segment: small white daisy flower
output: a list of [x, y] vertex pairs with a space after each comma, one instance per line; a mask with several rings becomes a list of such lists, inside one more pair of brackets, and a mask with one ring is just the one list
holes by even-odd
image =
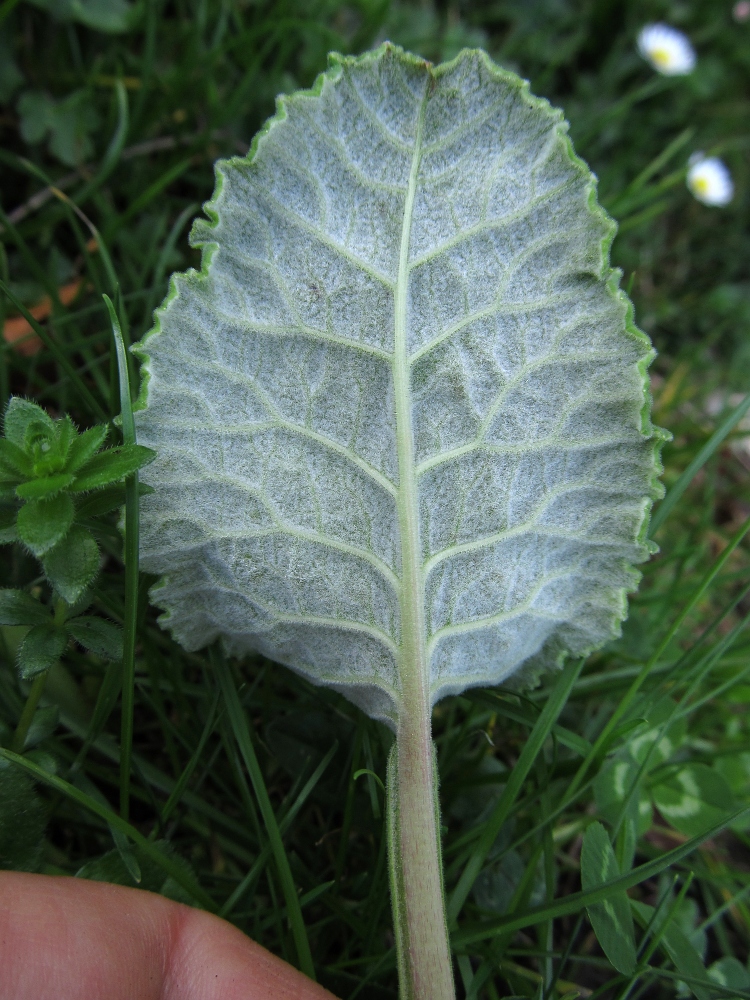
[[696, 199], [707, 205], [714, 206], [723, 206], [729, 203], [733, 197], [734, 187], [730, 173], [725, 164], [719, 158], [713, 157], [706, 158], [701, 153], [691, 157], [687, 178], [687, 186]]
[[696, 55], [689, 40], [684, 34], [665, 24], [652, 24], [644, 27], [639, 33], [637, 43], [640, 54], [660, 73], [668, 76], [690, 74], [696, 65]]

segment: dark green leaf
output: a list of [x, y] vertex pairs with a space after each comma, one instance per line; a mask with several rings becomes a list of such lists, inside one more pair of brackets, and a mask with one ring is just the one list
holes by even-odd
[[36, 556], [43, 556], [65, 537], [71, 526], [75, 512], [72, 499], [65, 493], [52, 498], [28, 501], [19, 512], [17, 520], [17, 529], [20, 538]]
[[664, 781], [654, 786], [651, 791], [655, 804], [666, 820], [680, 832], [690, 837], [699, 835], [722, 820], [735, 807], [734, 798], [730, 787], [724, 777], [714, 769], [704, 764], [691, 764], [682, 768]]
[[155, 452], [140, 445], [125, 445], [119, 448], [111, 449], [94, 456], [78, 474], [70, 491], [77, 492], [98, 488], [117, 481], [134, 472], [155, 458]]
[[[633, 922], [628, 898], [625, 891], [614, 891], [606, 900], [586, 908], [598, 941], [615, 970], [630, 976], [636, 967], [636, 955]], [[618, 864], [606, 830], [600, 823], [594, 822], [585, 832], [581, 854], [581, 877], [583, 890], [590, 890], [620, 875]]]
[[[122, 885], [139, 887], [165, 896], [179, 902], [193, 904], [195, 900], [170, 877], [166, 876], [163, 868], [136, 846], [131, 849], [141, 874], [140, 882], [136, 882], [126, 865], [119, 850], [112, 850], [101, 857], [87, 863], [76, 873], [76, 877]], [[180, 858], [170, 843], [162, 840], [154, 843], [162, 852], [185, 871], [186, 876], [191, 878], [195, 877], [188, 863]]]
[[54, 733], [59, 723], [60, 711], [58, 705], [48, 705], [37, 709], [34, 715], [24, 742], [24, 750], [32, 749]]
[[0, 625], [32, 625], [48, 623], [51, 617], [50, 610], [29, 594], [21, 590], [3, 589], [0, 592]]
[[123, 650], [123, 642], [122, 631], [117, 625], [102, 618], [90, 616], [82, 616], [69, 620], [65, 626], [70, 635], [79, 643], [87, 649], [107, 659], [118, 660], [122, 658]]
[[57, 495], [73, 482], [74, 476], [70, 474], [59, 474], [29, 481], [18, 486], [15, 491], [17, 496], [24, 500], [50, 498]]
[[99, 551], [93, 536], [84, 528], [74, 525], [63, 540], [47, 554], [43, 561], [44, 570], [49, 579], [60, 595], [69, 603], [75, 602], [96, 576], [99, 566]]
[[[681, 928], [673, 921], [667, 925], [661, 940], [661, 944], [673, 963], [678, 972], [690, 979], [707, 981], [708, 974], [699, 955]], [[645, 927], [651, 922], [654, 914], [654, 908], [640, 902], [631, 900], [630, 905], [641, 925]], [[712, 1000], [713, 992], [696, 985], [691, 985], [690, 990], [698, 1000]], [[664, 917], [656, 922], [658, 929], [663, 922]]]
[[50, 437], [55, 437], [55, 425], [51, 417], [40, 407], [36, 404], [19, 397], [12, 397], [6, 409], [3, 424], [4, 433], [6, 438], [21, 449], [25, 449], [26, 435], [30, 425], [38, 423], [48, 431]]
[[0, 765], [0, 868], [23, 871], [37, 871], [41, 865], [46, 819], [46, 810], [30, 779], [16, 767], [4, 761]]
[[729, 990], [734, 989], [746, 991], [750, 991], [750, 973], [737, 958], [730, 956], [718, 960], [712, 964], [708, 970], [708, 977]]
[[16, 521], [19, 508], [18, 503], [7, 503], [0, 500], [0, 544], [7, 544], [18, 540], [18, 534], [16, 525]]
[[[78, 515], [80, 519], [100, 516], [124, 506], [126, 497], [124, 484], [118, 484], [98, 491], [83, 499], [78, 506]], [[138, 497], [144, 496], [154, 492], [153, 488], [144, 483], [138, 483]]]
[[0, 438], [0, 472], [4, 478], [11, 478], [32, 475], [32, 464], [31, 460], [24, 450], [9, 440]]
[[67, 634], [61, 629], [49, 623], [33, 626], [23, 640], [18, 651], [18, 664], [20, 676], [25, 679], [30, 679], [50, 668], [61, 656], [69, 640]]
[[65, 468], [67, 472], [75, 473], [95, 455], [107, 437], [108, 429], [106, 425], [98, 425], [83, 432], [73, 441], [69, 450]]

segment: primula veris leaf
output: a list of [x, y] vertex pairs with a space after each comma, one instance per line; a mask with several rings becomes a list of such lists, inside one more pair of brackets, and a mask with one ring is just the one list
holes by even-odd
[[122, 630], [115, 624], [98, 617], [88, 616], [81, 616], [69, 620], [65, 626], [69, 634], [79, 643], [87, 649], [107, 659], [118, 660], [122, 658], [123, 648], [123, 641]]
[[49, 669], [61, 656], [69, 640], [65, 632], [51, 623], [34, 625], [24, 638], [18, 650], [18, 664], [20, 676], [25, 679], [30, 679], [40, 673]]
[[[634, 971], [636, 963], [635, 941], [633, 923], [629, 900], [623, 890], [615, 892], [602, 902], [586, 908], [598, 941], [610, 962], [617, 971], [629, 975]], [[596, 821], [588, 827], [584, 835], [581, 853], [581, 880], [584, 891], [596, 888], [603, 883], [616, 878], [621, 874], [606, 829]]]
[[155, 454], [151, 449], [138, 445], [125, 445], [119, 448], [110, 449], [95, 456], [79, 471], [71, 488], [71, 492], [80, 492], [108, 485], [134, 472], [155, 458]]
[[19, 536], [36, 556], [43, 556], [64, 538], [71, 526], [75, 512], [72, 500], [65, 492], [53, 498], [27, 501], [19, 512], [17, 519], [17, 528]]
[[74, 478], [73, 474], [59, 474], [29, 481], [18, 486], [15, 492], [18, 497], [25, 500], [32, 499], [39, 499], [56, 496], [73, 482]]
[[689, 837], [697, 836], [718, 823], [736, 807], [731, 788], [723, 776], [713, 768], [703, 764], [690, 764], [681, 768], [664, 781], [658, 783], [651, 790], [655, 805], [666, 820], [680, 832]]
[[16, 766], [3, 761], [0, 765], [0, 869], [27, 871], [37, 871], [41, 863], [46, 822], [46, 809], [36, 792], [32, 781]]
[[[140, 872], [140, 879], [137, 883], [118, 849], [112, 850], [100, 857], [88, 862], [76, 873], [76, 877], [134, 887], [137, 886], [148, 891], [158, 893], [176, 901], [194, 905], [195, 900], [170, 877], [166, 876], [163, 868], [136, 846], [131, 850]], [[167, 840], [155, 841], [155, 846], [174, 863], [184, 870], [188, 878], [195, 879], [195, 875], [189, 864], [177, 854], [174, 848]]]
[[3, 430], [6, 438], [21, 449], [25, 447], [27, 429], [31, 424], [38, 423], [52, 436], [56, 435], [54, 421], [43, 409], [36, 404], [19, 397], [12, 397], [9, 402], [4, 415], [3, 424]]
[[98, 425], [81, 433], [71, 444], [68, 454], [65, 468], [67, 472], [75, 473], [93, 457], [106, 439], [108, 430], [106, 425]]
[[221, 637], [231, 654], [256, 649], [344, 693], [371, 714], [395, 726], [404, 691], [421, 687], [432, 702], [472, 685], [528, 681], [569, 653], [583, 654], [617, 634], [638, 575], [631, 565], [648, 558], [647, 519], [657, 487], [659, 433], [649, 423], [645, 370], [653, 354], [607, 261], [614, 225], [596, 204], [594, 178], [572, 150], [561, 114], [529, 93], [527, 84], [473, 50], [438, 68], [387, 44], [356, 59], [334, 55], [312, 90], [280, 99], [277, 113], [255, 140], [248, 156], [219, 163], [216, 192], [191, 237], [203, 250], [203, 270], [176, 276], [154, 330], [139, 349], [147, 374], [137, 433], [159, 456], [142, 474], [157, 491], [142, 502], [142, 567], [165, 576], [153, 599], [167, 611], [162, 621], [192, 650]]
[[0, 625], [26, 625], [43, 624], [49, 621], [51, 616], [50, 610], [29, 594], [21, 590], [9, 589], [0, 589]]
[[65, 601], [71, 604], [78, 599], [97, 574], [99, 566], [99, 552], [98, 547], [91, 533], [75, 524], [64, 539], [46, 555], [43, 561], [44, 570], [50, 581]]

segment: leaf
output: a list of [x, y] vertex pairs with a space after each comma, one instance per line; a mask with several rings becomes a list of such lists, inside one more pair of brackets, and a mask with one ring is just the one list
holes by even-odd
[[107, 425], [97, 425], [83, 432], [74, 439], [69, 450], [65, 468], [67, 472], [75, 473], [92, 458], [102, 445], [107, 436], [108, 430]]
[[79, 471], [70, 492], [82, 492], [108, 485], [134, 472], [155, 458], [153, 451], [140, 445], [125, 445], [119, 448], [109, 449], [96, 455]]
[[96, 576], [99, 566], [99, 549], [93, 537], [87, 530], [75, 524], [64, 539], [46, 555], [43, 561], [44, 570], [50, 581], [65, 601], [71, 604], [77, 600]]
[[[603, 902], [587, 907], [587, 912], [598, 941], [615, 970], [630, 976], [636, 968], [636, 956], [633, 923], [629, 900], [626, 893], [621, 890], [615, 892]], [[594, 889], [601, 884], [620, 875], [618, 864], [605, 828], [599, 822], [594, 822], [587, 829], [584, 835], [581, 856], [581, 881], [584, 890]]]
[[[95, 517], [108, 513], [125, 505], [126, 499], [125, 484], [118, 484], [98, 491], [82, 500], [79, 504], [77, 510], [79, 519]], [[154, 492], [153, 488], [143, 483], [138, 483], [138, 496], [144, 496]]]
[[[164, 869], [136, 846], [132, 851], [141, 875], [140, 881], [136, 881], [124, 862], [120, 851], [116, 849], [108, 852], [102, 856], [86, 863], [76, 873], [75, 877], [134, 887], [137, 886], [148, 891], [158, 893], [178, 902], [194, 906], [194, 899], [169, 876], [165, 876]], [[167, 840], [159, 840], [154, 842], [161, 852], [182, 869], [188, 878], [195, 879], [195, 875], [189, 864], [179, 856], [172, 845]]]
[[2, 760], [0, 764], [0, 869], [6, 869], [35, 872], [41, 866], [46, 820], [46, 810], [42, 801], [36, 792], [32, 781], [17, 768]]
[[18, 651], [18, 664], [20, 676], [25, 679], [30, 679], [47, 670], [59, 659], [68, 643], [68, 637], [64, 631], [51, 623], [47, 623], [33, 626], [23, 639]]
[[123, 650], [123, 642], [122, 631], [117, 625], [102, 618], [90, 616], [80, 616], [67, 621], [65, 626], [70, 635], [79, 643], [87, 649], [107, 659], [118, 660], [122, 658]]
[[27, 501], [19, 512], [17, 519], [17, 529], [20, 538], [36, 556], [43, 556], [63, 539], [68, 532], [73, 521], [74, 511], [72, 500], [64, 493], [52, 498]]
[[0, 439], [0, 470], [4, 477], [9, 476], [15, 478], [21, 476], [29, 476], [33, 474], [31, 459], [22, 448], [7, 439]]
[[25, 500], [32, 499], [39, 499], [56, 496], [73, 482], [74, 476], [70, 474], [59, 474], [29, 481], [18, 486], [15, 492], [18, 497]]
[[710, 979], [727, 988], [746, 991], [750, 991], [750, 973], [737, 958], [729, 956], [718, 960], [711, 965], [707, 971]]
[[[91, 94], [85, 90], [77, 90], [59, 102], [43, 92], [25, 92], [18, 101], [21, 134], [26, 142], [34, 144], [49, 136], [49, 148], [51, 153], [64, 164], [71, 166], [80, 165], [94, 153], [94, 147], [90, 136], [98, 127], [100, 119], [94, 106]], [[76, 0], [72, 0], [73, 5], [78, 6]]]
[[21, 590], [7, 589], [0, 589], [0, 625], [31, 625], [49, 623], [51, 616], [50, 610], [29, 594]]
[[175, 276], [155, 329], [139, 348], [147, 377], [138, 420], [139, 439], [159, 454], [142, 476], [157, 491], [142, 502], [142, 569], [166, 576], [153, 595], [174, 635], [192, 651], [220, 637], [235, 655], [254, 648], [339, 691], [395, 729], [407, 692], [424, 690], [430, 702], [473, 685], [528, 681], [569, 653], [582, 654], [615, 636], [638, 575], [631, 567], [651, 552], [644, 539], [656, 482], [659, 435], [650, 425], [644, 375], [652, 353], [607, 262], [614, 226], [595, 203], [593, 177], [571, 148], [561, 114], [529, 94], [527, 85], [475, 50], [437, 68], [388, 44], [358, 58], [335, 56], [312, 90], [280, 99], [277, 113], [254, 142], [249, 156], [220, 163], [208, 221], [195, 224], [192, 243], [204, 248], [203, 271]]
[[92, 29], [109, 33], [120, 33], [128, 30], [131, 26], [134, 10], [133, 5], [125, 0], [29, 0], [36, 6], [47, 11], [59, 21], [77, 21]]
[[[677, 971], [691, 980], [707, 981], [708, 975], [700, 956], [682, 929], [673, 920], [667, 926], [661, 939], [661, 944], [673, 963]], [[631, 899], [630, 904], [640, 924], [645, 927], [649, 925], [654, 915], [654, 909], [646, 904]], [[694, 984], [690, 984], [689, 989], [698, 1000], [711, 1000], [714, 995], [713, 991]], [[655, 930], [660, 928], [667, 914], [656, 920]]]
[[48, 431], [50, 436], [54, 436], [55, 432], [54, 422], [44, 410], [36, 404], [19, 397], [11, 397], [5, 412], [3, 422], [3, 429], [6, 439], [19, 448], [25, 449], [26, 433], [30, 424], [41, 423]]
[[703, 764], [691, 764], [681, 768], [664, 781], [654, 786], [651, 790], [655, 805], [667, 821], [679, 831], [689, 837], [696, 836], [720, 822], [735, 806], [733, 794], [725, 778], [715, 769]]

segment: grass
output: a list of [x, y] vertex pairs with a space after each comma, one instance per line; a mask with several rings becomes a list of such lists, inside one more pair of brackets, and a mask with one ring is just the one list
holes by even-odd
[[[750, 942], [750, 827], [746, 816], [726, 826], [727, 813], [750, 802], [750, 641], [744, 629], [750, 607], [747, 535], [750, 457], [727, 417], [750, 387], [750, 87], [750, 23], [734, 23], [728, 4], [589, 0], [441, 4], [327, 0], [244, 3], [240, 0], [156, 0], [136, 8], [128, 30], [109, 34], [77, 22], [57, 24], [38, 2], [0, 5], [0, 281], [0, 322], [17, 331], [23, 305], [41, 325], [42, 349], [30, 354], [19, 341], [0, 350], [0, 396], [24, 394], [86, 426], [119, 414], [118, 367], [103, 292], [116, 299], [125, 342], [143, 336], [171, 272], [198, 263], [185, 238], [189, 223], [212, 192], [214, 159], [242, 151], [273, 108], [274, 94], [310, 84], [330, 48], [356, 53], [386, 36], [432, 59], [450, 58], [464, 45], [481, 44], [567, 112], [576, 149], [599, 174], [601, 199], [622, 225], [612, 251], [636, 304], [636, 316], [661, 352], [652, 370], [656, 420], [675, 435], [664, 454], [668, 499], [657, 514], [660, 554], [647, 565], [620, 641], [521, 697], [497, 688], [444, 700], [434, 711], [445, 835], [443, 847], [458, 979], [466, 997], [539, 996], [667, 997], [700, 984], [712, 966], [713, 997], [750, 996], [750, 977], [741, 978]], [[261, 658], [226, 664], [217, 651], [188, 655], [157, 626], [145, 576], [128, 598], [123, 546], [113, 515], [98, 537], [106, 559], [95, 590], [97, 611], [136, 630], [134, 683], [121, 696], [122, 669], [73, 647], [51, 672], [25, 742], [24, 764], [1, 770], [0, 845], [6, 865], [140, 884], [216, 911], [273, 951], [316, 976], [341, 998], [396, 997], [395, 962], [388, 893], [382, 786], [391, 734], [338, 697]], [[633, 977], [616, 972], [605, 955], [578, 898], [582, 836], [597, 818], [605, 820], [631, 898], [671, 916], [639, 922], [640, 963]], [[633, 41], [640, 25], [664, 19], [688, 33], [699, 51], [698, 69], [688, 78], [657, 77], [637, 55]], [[735, 199], [721, 211], [694, 202], [684, 183], [687, 158], [697, 149], [723, 156], [736, 182]], [[0, 648], [0, 739], [7, 760], [30, 687], [17, 679], [14, 660], [22, 629], [4, 628]], [[15, 546], [0, 547], [0, 574], [7, 585], [45, 592], [36, 562]], [[671, 808], [685, 791], [685, 775], [697, 782], [704, 825], [724, 828], [699, 846]], [[120, 807], [120, 709], [132, 702], [132, 754], [126, 807]], [[19, 847], [10, 834], [8, 816], [18, 801], [35, 836]], [[673, 924], [703, 961], [696, 976], [674, 944]], [[612, 766], [629, 767], [631, 798], [613, 795]], [[47, 95], [45, 118], [29, 114], [25, 94]]]

